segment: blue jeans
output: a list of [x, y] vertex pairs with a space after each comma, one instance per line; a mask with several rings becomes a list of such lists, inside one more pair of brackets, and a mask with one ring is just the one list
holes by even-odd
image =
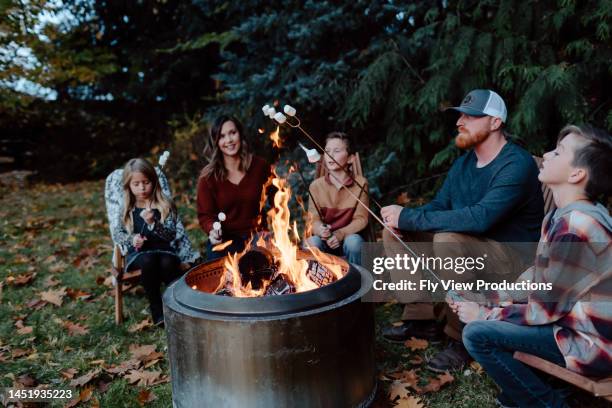
[[308, 239], [307, 245], [316, 247], [322, 251], [328, 253], [339, 256], [345, 256], [348, 262], [358, 265], [361, 265], [361, 245], [364, 241], [362, 237], [358, 234], [347, 235], [339, 247], [334, 249], [330, 248], [325, 241], [318, 236], [314, 235], [309, 238]]
[[565, 362], [554, 338], [552, 325], [534, 326], [524, 326], [502, 321], [474, 321], [466, 325], [463, 330], [463, 344], [475, 360], [479, 362], [496, 383], [501, 387], [505, 399], [511, 399], [518, 407], [566, 407], [563, 397], [547, 384], [540, 379], [528, 366], [513, 358], [514, 351], [520, 351], [535, 355], [565, 368]]

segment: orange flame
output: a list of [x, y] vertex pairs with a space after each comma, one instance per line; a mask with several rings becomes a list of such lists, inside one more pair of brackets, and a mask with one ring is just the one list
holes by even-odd
[[[309, 248], [312, 257], [308, 257], [305, 252], [299, 251], [298, 246], [300, 238], [296, 221], [291, 222], [288, 204], [292, 194], [289, 184], [286, 179], [281, 178], [276, 174], [276, 170], [272, 168], [272, 174], [266, 185], [273, 184], [277, 189], [274, 199], [274, 208], [268, 211], [268, 223], [273, 235], [267, 241], [261, 234], [255, 243], [252, 238], [241, 253], [228, 254], [224, 263], [225, 273], [222, 277], [216, 292], [222, 289], [229, 290], [234, 297], [258, 297], [264, 294], [271, 281], [264, 281], [260, 289], [254, 290], [250, 282], [243, 287], [239, 266], [239, 259], [248, 251], [255, 246], [265, 248], [270, 251], [277, 261], [278, 270], [276, 276], [283, 274], [295, 287], [296, 292], [302, 292], [318, 288], [321, 283], [317, 284], [309, 276], [309, 263], [308, 258], [316, 260], [337, 279], [342, 278], [348, 269], [346, 262], [335, 257], [324, 253], [315, 248]], [[265, 192], [263, 192], [259, 208], [263, 208], [265, 201]], [[300, 204], [303, 209], [303, 203], [300, 199]], [[310, 222], [306, 222], [309, 229]]]
[[212, 251], [221, 251], [227, 247], [232, 244], [233, 240], [229, 240], [229, 241], [217, 245], [212, 248]]
[[281, 148], [282, 146], [282, 142], [280, 136], [280, 126], [277, 126], [276, 130], [270, 134], [270, 139], [272, 140], [274, 149], [275, 148]]

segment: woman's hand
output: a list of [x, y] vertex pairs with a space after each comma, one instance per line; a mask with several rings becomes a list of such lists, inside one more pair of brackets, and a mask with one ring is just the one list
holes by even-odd
[[327, 244], [330, 248], [335, 249], [339, 247], [340, 246], [340, 242], [336, 236], [332, 234], [331, 234], [329, 238], [327, 238]]
[[325, 224], [321, 224], [319, 227], [319, 233], [318, 235], [323, 239], [327, 239], [332, 235], [331, 230], [329, 225]]
[[149, 225], [151, 225], [155, 223], [154, 214], [153, 210], [149, 209], [145, 209], [140, 212], [140, 217]]
[[134, 247], [138, 250], [144, 245], [144, 242], [146, 239], [147, 238], [139, 234], [136, 234], [133, 238], [132, 243]]
[[214, 229], [214, 228], [209, 231], [208, 237], [212, 245], [216, 245], [221, 243], [222, 241], [222, 230], [220, 229]]

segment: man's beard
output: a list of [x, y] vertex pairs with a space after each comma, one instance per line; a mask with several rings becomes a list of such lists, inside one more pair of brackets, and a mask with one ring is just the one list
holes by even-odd
[[489, 136], [489, 132], [482, 130], [476, 133], [469, 133], [465, 128], [456, 136], [455, 141], [456, 146], [462, 149], [468, 149], [473, 147], [479, 144], [485, 140]]

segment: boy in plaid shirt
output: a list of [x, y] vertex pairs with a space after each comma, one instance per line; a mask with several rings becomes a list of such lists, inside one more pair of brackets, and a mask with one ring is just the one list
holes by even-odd
[[466, 326], [463, 331], [463, 341], [468, 351], [483, 367], [502, 389], [497, 401], [500, 407], [566, 407], [563, 397], [542, 380], [528, 367], [512, 357], [515, 350], [533, 354], [581, 374], [595, 377], [609, 375], [612, 370], [612, 219], [606, 208], [595, 201], [599, 198], [608, 199], [612, 188], [612, 137], [603, 131], [589, 127], [567, 126], [560, 132], [556, 149], [545, 154], [539, 179], [551, 189], [557, 209], [548, 214], [543, 221], [541, 238], [534, 266], [525, 272], [519, 279], [551, 284], [552, 289], [548, 293], [534, 292], [529, 295], [526, 303], [514, 303], [501, 307], [487, 307], [474, 302], [446, 300]]

